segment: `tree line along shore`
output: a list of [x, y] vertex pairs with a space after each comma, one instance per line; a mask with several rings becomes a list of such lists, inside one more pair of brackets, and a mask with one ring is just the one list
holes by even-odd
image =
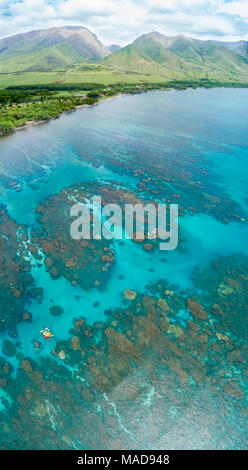
[[135, 94], [155, 90], [181, 89], [204, 87], [204, 88], [217, 87], [247, 87], [247, 84], [231, 82], [225, 83], [203, 79], [196, 81], [182, 81], [176, 80], [168, 82], [156, 83], [123, 83], [106, 85], [99, 83], [74, 83], [39, 85], [16, 85], [0, 90], [0, 135], [7, 134], [30, 123], [42, 121], [57, 118], [61, 113], [71, 111], [83, 106], [91, 106], [103, 100], [122, 94]]

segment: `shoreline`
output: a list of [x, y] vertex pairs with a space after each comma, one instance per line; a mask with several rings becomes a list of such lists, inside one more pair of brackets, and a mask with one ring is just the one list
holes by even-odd
[[[0, 132], [0, 138], [6, 137], [12, 135], [16, 132], [24, 130], [30, 127], [36, 126], [48, 123], [53, 120], [58, 119], [64, 114], [69, 114], [76, 111], [80, 109], [92, 107], [99, 105], [107, 101], [111, 101], [119, 98], [125, 96], [133, 95], [134, 93], [123, 92], [119, 92], [117, 95], [108, 97], [105, 98], [92, 104], [82, 104], [75, 107], [70, 110], [66, 111], [62, 111], [58, 116], [41, 120], [27, 121], [24, 125], [15, 127], [15, 128], [7, 132]], [[175, 90], [180, 91], [180, 90], [184, 91], [190, 89], [197, 89], [202, 88], [206, 89], [221, 88], [239, 88], [239, 87], [221, 85], [220, 87], [216, 86], [209, 87], [201, 86], [196, 87], [192, 86], [188, 86], [185, 88], [179, 88], [173, 87], [162, 89], [155, 88], [147, 91], [143, 90], [136, 94], [141, 94], [149, 92], [160, 91], [168, 91]], [[248, 88], [248, 83], [247, 87], [241, 86], [240, 88]]]
[[107, 101], [112, 101], [112, 100], [120, 98], [122, 96], [126, 96], [129, 94], [127, 93], [120, 93], [114, 96], [108, 97], [104, 99], [95, 103], [91, 104], [85, 104], [79, 105], [74, 108], [70, 110], [61, 112], [57, 117], [40, 120], [28, 121], [24, 125], [15, 127], [14, 129], [8, 132], [0, 132], [0, 138], [2, 137], [6, 137], [12, 135], [16, 132], [24, 130], [30, 127], [36, 126], [48, 123], [53, 120], [58, 119], [63, 115], [65, 114], [69, 114], [73, 112], [75, 112], [80, 109], [92, 107], [99, 105]]

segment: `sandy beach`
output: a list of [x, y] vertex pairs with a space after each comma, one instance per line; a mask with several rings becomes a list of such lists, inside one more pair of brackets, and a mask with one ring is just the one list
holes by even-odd
[[80, 105], [71, 110], [62, 112], [58, 117], [54, 118], [39, 120], [31, 121], [27, 121], [25, 125], [17, 127], [14, 130], [7, 133], [0, 132], [0, 137], [3, 137], [12, 133], [16, 131], [20, 131], [25, 129], [31, 126], [36, 126], [41, 125], [47, 123], [53, 119], [59, 119], [60, 116], [64, 114], [68, 114], [76, 111], [80, 109], [96, 106], [107, 101], [111, 101], [127, 95], [127, 93], [118, 93], [120, 94], [114, 96], [108, 97], [91, 105], [85, 104]]

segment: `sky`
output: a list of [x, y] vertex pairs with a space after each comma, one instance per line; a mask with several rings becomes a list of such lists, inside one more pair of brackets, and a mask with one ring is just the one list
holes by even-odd
[[0, 0], [0, 38], [31, 30], [47, 28], [55, 26], [74, 25], [85, 26], [98, 36], [101, 41], [107, 45], [116, 44], [123, 46], [131, 42], [140, 35], [156, 30], [168, 36], [182, 34], [201, 39], [214, 39], [232, 41], [243, 39], [248, 40], [248, 0]]

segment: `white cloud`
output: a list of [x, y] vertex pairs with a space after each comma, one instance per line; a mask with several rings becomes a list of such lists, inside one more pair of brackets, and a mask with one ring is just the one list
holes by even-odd
[[191, 11], [196, 9], [207, 8], [215, 3], [211, 0], [146, 0], [146, 4], [152, 9], [158, 9], [161, 11], [177, 11], [175, 10], [182, 11]]
[[219, 12], [237, 16], [244, 18], [248, 20], [248, 1], [246, 0], [241, 0], [239, 1], [231, 1], [227, 3], [222, 3], [219, 8]]
[[114, 42], [123, 45], [135, 39], [138, 35], [154, 30], [158, 30], [167, 35], [185, 34], [204, 39], [216, 39], [229, 40], [248, 39], [248, 0], [231, 1], [219, 0], [0, 0], [0, 38], [10, 35], [35, 29], [66, 25], [80, 25], [85, 26], [98, 35], [101, 40], [107, 44]]

